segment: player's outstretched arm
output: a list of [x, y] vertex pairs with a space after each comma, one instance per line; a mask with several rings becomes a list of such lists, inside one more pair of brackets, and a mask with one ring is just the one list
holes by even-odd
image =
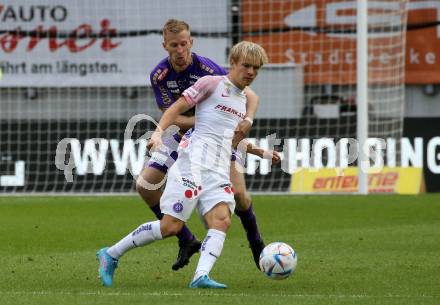
[[277, 164], [281, 162], [281, 157], [279, 153], [277, 151], [273, 150], [266, 150], [251, 143], [245, 139], [240, 142], [239, 147], [241, 151], [243, 149], [242, 148], [248, 153], [258, 156], [264, 159], [271, 159], [273, 164]]
[[174, 124], [179, 115], [189, 110], [191, 107], [183, 97], [181, 97], [169, 108], [165, 111], [156, 129], [152, 135], [147, 146], [148, 150], [155, 150], [162, 145], [161, 137], [164, 131], [169, 127]]

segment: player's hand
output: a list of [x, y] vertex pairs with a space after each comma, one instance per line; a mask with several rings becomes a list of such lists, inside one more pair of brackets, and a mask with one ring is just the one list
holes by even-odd
[[237, 146], [247, 135], [251, 129], [252, 125], [248, 120], [244, 120], [239, 123], [234, 132], [234, 135], [232, 140], [232, 144], [233, 148], [237, 148]]
[[276, 151], [272, 150], [265, 150], [263, 154], [263, 158], [266, 159], [270, 159], [272, 160], [272, 164], [277, 164], [281, 162], [281, 158], [280, 154]]
[[162, 141], [161, 137], [162, 133], [158, 131], [155, 131], [152, 135], [147, 145], [147, 149], [150, 151], [157, 151], [162, 145]]

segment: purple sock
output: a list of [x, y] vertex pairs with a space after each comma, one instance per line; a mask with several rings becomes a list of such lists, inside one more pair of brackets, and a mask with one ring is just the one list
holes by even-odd
[[186, 225], [184, 225], [181, 230], [176, 236], [178, 237], [179, 241], [184, 242], [190, 241], [194, 239], [195, 238], [191, 231], [189, 229]]
[[160, 204], [157, 204], [152, 207], [150, 207], [150, 208], [153, 212], [157, 218], [157, 219], [161, 220], [162, 219], [164, 214], [162, 213], [160, 208]]
[[240, 218], [242, 224], [247, 234], [247, 238], [249, 242], [255, 241], [257, 240], [261, 240], [261, 238], [256, 220], [256, 217], [253, 210], [252, 204], [251, 202], [249, 209], [244, 211], [240, 211], [236, 209], [235, 210], [236, 215]]
[[[179, 240], [184, 242], [193, 240], [195, 238], [194, 237], [192, 233], [188, 228], [186, 225], [184, 225], [181, 231], [176, 235]], [[150, 208], [159, 220], [162, 219], [164, 214], [161, 212], [160, 208], [160, 204], [158, 204]]]

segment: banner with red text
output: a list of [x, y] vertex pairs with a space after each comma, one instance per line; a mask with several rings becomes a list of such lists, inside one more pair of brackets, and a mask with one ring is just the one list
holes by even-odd
[[[292, 175], [290, 191], [293, 193], [319, 193], [323, 194], [330, 193], [354, 193], [358, 191], [358, 169], [355, 167], [349, 167], [344, 169], [320, 168], [322, 169], [302, 169]], [[388, 167], [384, 167], [380, 171], [374, 172], [368, 174], [368, 187], [369, 193], [386, 193], [409, 194], [418, 194], [424, 190], [423, 172], [422, 168], [408, 167], [396, 167], [392, 168]]]
[[[131, 5], [123, 1], [115, 0], [98, 1], [92, 0], [61, 1], [53, 0], [0, 0], [0, 64], [1, 74], [0, 87], [47, 86], [51, 87], [100, 86], [136, 86], [149, 84], [149, 73], [161, 59], [167, 56], [162, 46], [162, 27], [169, 18], [175, 18], [187, 21], [194, 32], [226, 32], [228, 23], [227, 16], [227, 0], [211, 2], [199, 0], [188, 1], [187, 5], [179, 5], [179, 10], [173, 9], [177, 4], [173, 0], [150, 1], [136, 1]], [[226, 63], [227, 37], [198, 37], [193, 50], [211, 58], [221, 64]]]

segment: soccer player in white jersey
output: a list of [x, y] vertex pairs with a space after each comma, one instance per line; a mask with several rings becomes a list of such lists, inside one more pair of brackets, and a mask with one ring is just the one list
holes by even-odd
[[[226, 288], [227, 286], [210, 279], [209, 274], [222, 250], [224, 241], [231, 222], [231, 215], [234, 211], [235, 203], [230, 181], [230, 160], [234, 131], [238, 124], [244, 119], [246, 111], [246, 96], [243, 91], [256, 77], [261, 66], [267, 62], [267, 55], [262, 47], [254, 43], [245, 41], [237, 44], [231, 49], [229, 62], [231, 66], [228, 76], [203, 76], [192, 86], [185, 90], [182, 97], [166, 110], [150, 140], [149, 147], [155, 150], [162, 146], [161, 138], [164, 130], [171, 126], [177, 116], [195, 106], [195, 129], [189, 139], [182, 139], [179, 148], [179, 157], [170, 170], [164, 193], [160, 201], [161, 209], [164, 214], [162, 219], [143, 224], [110, 248], [103, 248], [98, 253], [100, 279], [106, 287], [112, 284], [114, 271], [119, 258], [130, 249], [146, 245], [178, 233], [196, 208], [207, 226], [208, 231], [201, 248], [201, 254], [193, 280], [190, 284], [190, 288]], [[253, 150], [252, 145], [247, 145], [248, 152]]]
[[[193, 41], [189, 25], [182, 20], [170, 19], [165, 24], [163, 28], [163, 46], [168, 54], [152, 71], [150, 75], [151, 85], [155, 95], [155, 99], [158, 107], [163, 112], [179, 99], [184, 91], [191, 86], [200, 78], [207, 75], [226, 75], [227, 71], [208, 58], [192, 52]], [[162, 194], [162, 188], [149, 186], [154, 185], [162, 185], [168, 170], [178, 157], [177, 150], [181, 138], [186, 131], [194, 126], [193, 108], [187, 113], [180, 115], [173, 124], [177, 125], [180, 129], [179, 133], [163, 137], [164, 147], [152, 154], [150, 159], [136, 180], [136, 188], [141, 197], [158, 219], [162, 218], [163, 214], [160, 208], [160, 198]], [[242, 168], [243, 159], [234, 153], [231, 164], [231, 180], [234, 190], [234, 198], [236, 202], [236, 214], [240, 219], [242, 226], [245, 231], [255, 264], [259, 269], [259, 257], [262, 250], [265, 246], [259, 229], [250, 194], [246, 189], [245, 177]], [[191, 256], [200, 250], [201, 244], [186, 225], [177, 235], [179, 246], [178, 257], [172, 266], [172, 270], [178, 270], [188, 264]], [[258, 97], [248, 86], [245, 90], [247, 99], [245, 120], [240, 123], [235, 131], [234, 143], [238, 143], [249, 133], [258, 105]]]

